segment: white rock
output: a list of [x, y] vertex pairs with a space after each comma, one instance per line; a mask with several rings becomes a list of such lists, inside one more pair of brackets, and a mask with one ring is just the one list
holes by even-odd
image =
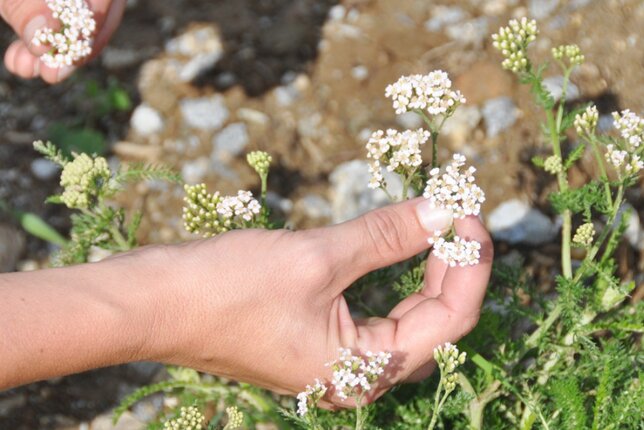
[[466, 44], [476, 46], [482, 46], [482, 45], [488, 34], [488, 18], [484, 16], [476, 18], [461, 23], [449, 26], [446, 30], [447, 35], [453, 40]]
[[513, 101], [508, 97], [505, 96], [492, 99], [486, 101], [482, 109], [482, 114], [485, 120], [487, 136], [489, 137], [493, 137], [512, 126], [516, 122], [519, 112]]
[[441, 31], [446, 26], [456, 24], [460, 22], [466, 18], [466, 14], [461, 7], [453, 6], [455, 7], [437, 5], [432, 8], [432, 18], [431, 18], [425, 22], [424, 26], [427, 31], [436, 32]]
[[396, 116], [396, 122], [401, 126], [406, 129], [411, 129], [409, 130], [416, 129], [422, 127], [424, 123], [422, 118], [417, 114], [413, 112], [406, 112]]
[[221, 127], [229, 117], [229, 112], [224, 102], [224, 98], [217, 94], [212, 96], [193, 99], [183, 99], [180, 103], [180, 108], [184, 122], [189, 126], [196, 129], [207, 131], [212, 131]]
[[308, 194], [298, 201], [296, 205], [305, 213], [307, 217], [315, 219], [324, 218], [332, 218], [332, 208], [329, 202], [322, 196], [315, 194]]
[[539, 20], [546, 18], [557, 8], [559, 4], [559, 0], [530, 0], [529, 9], [530, 17]]
[[161, 132], [164, 127], [164, 121], [160, 113], [150, 106], [144, 103], [136, 108], [133, 113], [130, 122], [131, 127], [135, 130], [135, 132], [142, 136], [147, 136]]
[[367, 79], [368, 75], [369, 75], [369, 71], [367, 67], [363, 65], [359, 65], [359, 66], [354, 67], [351, 72], [353, 78], [359, 81], [363, 81], [363, 80]]
[[338, 21], [343, 20], [346, 14], [346, 9], [344, 6], [340, 5], [336, 5], [331, 8], [330, 9], [328, 15], [329, 20], [336, 21]]
[[208, 172], [211, 163], [206, 157], [202, 157], [187, 163], [182, 167], [182, 176], [185, 182], [189, 184], [194, 184], [201, 183]]
[[542, 213], [528, 204], [518, 199], [512, 199], [501, 204], [490, 213], [487, 221], [487, 225], [490, 232], [495, 239], [508, 242], [512, 244], [522, 243], [532, 245], [538, 245], [550, 242], [557, 236], [560, 226]]
[[93, 420], [90, 428], [93, 430], [140, 430], [141, 428], [145, 428], [145, 424], [139, 420], [130, 412], [125, 412], [116, 424], [117, 425], [112, 424], [112, 411], [99, 416]]
[[644, 233], [637, 210], [629, 204], [624, 204], [618, 216], [618, 223], [623, 213], [628, 212], [629, 214], [627, 229], [624, 232], [624, 236], [632, 247], [637, 250], [644, 251]]
[[[352, 219], [370, 210], [390, 204], [389, 199], [382, 190], [371, 190], [367, 186], [371, 176], [368, 170], [368, 163], [363, 160], [353, 160], [340, 165], [330, 174], [331, 192], [332, 222], [337, 223]], [[388, 191], [394, 196], [402, 194], [402, 182], [398, 176], [386, 171], [384, 175], [388, 185]]]
[[218, 159], [222, 161], [228, 161], [242, 153], [248, 144], [249, 142], [249, 137], [245, 123], [234, 123], [227, 126], [219, 133], [213, 137], [213, 147], [214, 147], [212, 155], [213, 159]]
[[32, 172], [35, 177], [41, 180], [46, 181], [54, 178], [60, 170], [60, 166], [53, 162], [49, 160], [41, 158], [33, 160], [30, 167]]
[[482, 116], [480, 110], [475, 106], [460, 106], [454, 113], [445, 123], [441, 132], [441, 133], [449, 137], [455, 142], [460, 144], [465, 143], [466, 140], [470, 135], [473, 129], [479, 124]]
[[[564, 76], [553, 76], [544, 79], [543, 84], [546, 90], [551, 94], [555, 101], [559, 101], [562, 95], [563, 90]], [[568, 84], [566, 96], [566, 101], [570, 101], [575, 99], [579, 97], [580, 93], [578, 87], [574, 83], [570, 82]]]

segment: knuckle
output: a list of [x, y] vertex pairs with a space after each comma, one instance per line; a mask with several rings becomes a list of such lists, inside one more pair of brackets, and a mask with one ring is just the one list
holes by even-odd
[[399, 254], [404, 250], [403, 239], [406, 235], [406, 227], [404, 222], [399, 214], [392, 210], [386, 208], [374, 212], [364, 217], [365, 229], [367, 236], [367, 240], [370, 241], [377, 253], [382, 257]]
[[300, 276], [311, 282], [318, 284], [323, 283], [329, 283], [332, 279], [334, 275], [335, 258], [333, 253], [329, 247], [325, 246], [325, 242], [313, 236], [307, 235], [307, 232], [303, 231], [298, 236], [301, 245], [297, 247], [297, 257]]

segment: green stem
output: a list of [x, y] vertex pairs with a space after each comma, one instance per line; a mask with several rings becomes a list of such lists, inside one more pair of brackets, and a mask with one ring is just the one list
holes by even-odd
[[120, 229], [116, 226], [112, 226], [111, 225], [110, 230], [112, 237], [118, 246], [121, 252], [122, 251], [128, 251], [131, 249], [130, 245], [120, 231]]
[[363, 397], [361, 394], [356, 400], [356, 421], [355, 430], [363, 430], [364, 428], [365, 423], [366, 419], [366, 414], [364, 414], [364, 409], [362, 406], [362, 401]]
[[[561, 256], [562, 262], [562, 271], [565, 278], [571, 279], [573, 275], [572, 269], [571, 252], [571, 242], [572, 214], [567, 208], [563, 213], [562, 242]], [[556, 124], [552, 111], [546, 111], [547, 123], [549, 130], [551, 143], [554, 155], [562, 159], [562, 153], [560, 143], [560, 135], [559, 126]], [[557, 178], [560, 191], [564, 192], [568, 190], [568, 183], [566, 173], [563, 171], [558, 173]]]
[[596, 141], [596, 137], [594, 135], [588, 137], [587, 141], [590, 142], [593, 154], [596, 160], [596, 162], [600, 170], [601, 175], [604, 182], [604, 190], [606, 199], [609, 207], [613, 207], [612, 195], [609, 182], [608, 177], [603, 158], [602, 158]]
[[431, 134], [432, 144], [432, 168], [434, 168], [438, 167], [438, 132], [433, 132], [432, 130]]
[[441, 371], [441, 374], [438, 386], [435, 395], [434, 403], [434, 407], [432, 411], [432, 415], [430, 423], [427, 430], [433, 430], [436, 424], [439, 414], [440, 408], [439, 410], [440, 405], [441, 393], [443, 385], [443, 375]]

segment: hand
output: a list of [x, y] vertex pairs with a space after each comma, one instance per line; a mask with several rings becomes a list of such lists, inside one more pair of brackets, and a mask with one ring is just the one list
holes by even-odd
[[[52, 84], [63, 81], [73, 73], [78, 65], [58, 69], [48, 67], [41, 62], [38, 57], [47, 51], [47, 47], [36, 47], [31, 43], [36, 30], [46, 27], [56, 28], [58, 23], [53, 18], [51, 13], [44, 0], [0, 0], [0, 15], [14, 30], [20, 39], [12, 43], [5, 53], [4, 60], [6, 68], [12, 73], [23, 78], [28, 79], [40, 77], [45, 81]], [[87, 0], [90, 7], [94, 12], [94, 16], [97, 23], [97, 32], [95, 36], [92, 55], [88, 60], [96, 56], [105, 46], [120, 23], [126, 0]]]
[[[177, 249], [167, 248], [172, 261], [168, 306], [157, 306], [156, 325], [159, 335], [152, 335], [148, 350], [154, 352], [150, 358], [248, 382], [285, 394], [296, 394], [317, 377], [330, 379], [330, 369], [323, 364], [336, 358], [340, 347], [351, 348], [354, 353], [389, 351], [394, 355], [389, 374], [370, 394], [370, 402], [401, 381], [415, 381], [426, 377], [434, 370], [433, 349], [440, 344], [457, 341], [476, 325], [490, 274], [493, 250], [490, 237], [477, 217], [454, 221], [460, 237], [476, 240], [482, 244], [481, 263], [477, 266], [449, 268], [434, 256], [429, 257], [423, 290], [400, 302], [387, 317], [353, 321], [342, 293], [355, 280], [371, 271], [407, 259], [426, 249], [429, 232], [448, 229], [452, 222], [451, 212], [430, 209], [421, 198], [377, 210], [357, 219], [337, 226], [299, 232], [250, 230], [234, 231], [212, 239], [189, 243]], [[347, 406], [333, 397], [334, 404]]]

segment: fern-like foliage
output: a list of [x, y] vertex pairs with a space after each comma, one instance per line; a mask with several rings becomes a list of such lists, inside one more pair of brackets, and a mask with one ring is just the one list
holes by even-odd
[[47, 159], [63, 167], [69, 162], [69, 160], [60, 149], [57, 148], [54, 144], [50, 142], [36, 141], [33, 145], [34, 149], [41, 154]]
[[135, 163], [129, 165], [115, 174], [114, 180], [116, 183], [121, 185], [126, 183], [130, 183], [145, 180], [161, 180], [176, 183], [182, 183], [182, 176], [167, 166], [141, 163]]
[[565, 430], [587, 430], [587, 415], [584, 403], [585, 398], [580, 389], [578, 380], [574, 376], [554, 381], [550, 390], [555, 404], [561, 415], [558, 428]]

